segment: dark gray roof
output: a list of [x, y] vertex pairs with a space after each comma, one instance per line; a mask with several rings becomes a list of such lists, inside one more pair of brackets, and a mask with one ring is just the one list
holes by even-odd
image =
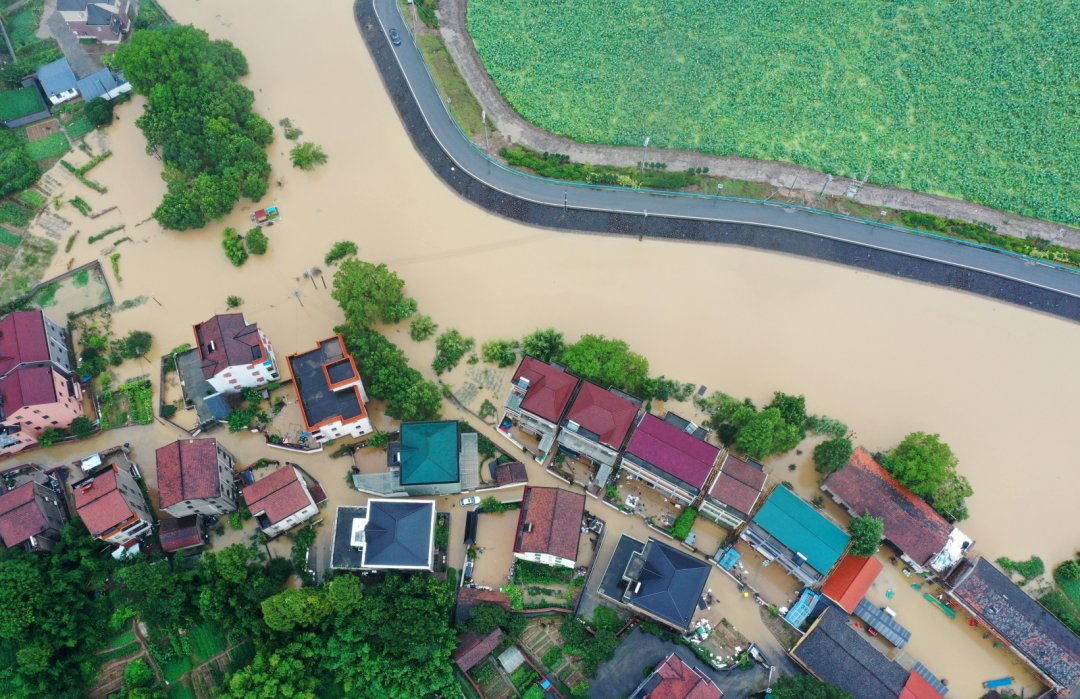
[[986, 559], [980, 558], [973, 564], [966, 561], [949, 578], [954, 587], [950, 593], [972, 610], [998, 634], [1011, 644], [1015, 651], [1023, 655], [1061, 686], [1071, 688], [1080, 687], [1080, 637], [1072, 633], [1055, 617], [1013, 583], [1009, 578]]
[[115, 73], [108, 68], [104, 68], [77, 81], [76, 86], [84, 100], [89, 101], [105, 94], [119, 87], [125, 83], [122, 73]]
[[605, 570], [598, 589], [599, 593], [617, 601], [622, 601], [626, 584], [623, 575], [631, 558], [634, 554], [639, 553], [644, 549], [645, 544], [623, 533], [620, 538]]
[[792, 651], [793, 656], [822, 681], [835, 685], [850, 693], [854, 699], [897, 699], [909, 677], [909, 672], [877, 650], [857, 631], [848, 624], [846, 614], [832, 607], [828, 607], [811, 630]]
[[114, 18], [114, 14], [97, 3], [87, 5], [87, 24], [92, 26], [105, 25], [109, 25]]
[[419, 502], [405, 500], [395, 501], [370, 500], [368, 504], [368, 521], [365, 531], [365, 567], [426, 567], [430, 564], [433, 540], [434, 503], [429, 501]]
[[56, 9], [59, 11], [81, 11], [87, 8], [88, 0], [57, 0], [57, 5]]
[[353, 522], [356, 518], [364, 519], [367, 515], [367, 507], [338, 506], [333, 533], [331, 560], [331, 568], [359, 569], [363, 561], [363, 549], [352, 546], [351, 538]]
[[[689, 627], [712, 568], [705, 562], [654, 539], [650, 539], [641, 553], [631, 558], [625, 576], [630, 579], [624, 601], [680, 628]], [[635, 582], [640, 584], [640, 588], [634, 592]]]
[[895, 621], [893, 617], [867, 600], [863, 598], [858, 604], [855, 610], [854, 615], [861, 619], [888, 641], [898, 648], [903, 649], [911, 639], [911, 632]]
[[359, 417], [365, 413], [355, 384], [339, 390], [331, 390], [323, 366], [337, 362], [346, 357], [338, 337], [333, 337], [320, 342], [316, 349], [289, 357], [290, 368], [309, 428], [313, 427], [329, 419], [337, 417], [344, 421]]
[[37, 76], [38, 80], [47, 95], [59, 94], [74, 89], [77, 81], [76, 77], [67, 59], [62, 58], [37, 68]]

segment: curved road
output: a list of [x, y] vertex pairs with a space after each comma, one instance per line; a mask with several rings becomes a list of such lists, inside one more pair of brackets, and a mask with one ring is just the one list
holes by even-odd
[[[357, 0], [354, 7], [357, 25], [413, 142], [437, 175], [460, 194], [493, 213], [540, 226], [583, 231], [728, 243], [779, 251], [831, 261], [982, 294], [1074, 320], [1080, 320], [1080, 273], [1002, 252], [811, 211], [772, 205], [682, 194], [606, 188], [543, 179], [518, 172], [490, 159], [463, 134], [450, 115], [394, 0]], [[387, 28], [396, 27], [403, 41], [398, 47], [390, 45]]]

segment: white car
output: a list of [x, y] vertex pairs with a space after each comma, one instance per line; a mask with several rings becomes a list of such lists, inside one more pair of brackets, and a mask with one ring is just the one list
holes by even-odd
[[478, 496], [470, 496], [460, 500], [460, 504], [464, 507], [471, 507], [479, 504], [482, 499]]

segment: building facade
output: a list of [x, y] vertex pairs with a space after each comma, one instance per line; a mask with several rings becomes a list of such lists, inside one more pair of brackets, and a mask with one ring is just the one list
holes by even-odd
[[279, 372], [273, 348], [265, 334], [256, 324], [247, 324], [242, 313], [218, 314], [210, 319], [193, 327], [195, 338], [202, 362], [204, 376], [212, 388], [219, 393], [235, 393], [247, 388], [260, 388], [279, 379]]
[[313, 517], [318, 513], [318, 507], [305, 481], [295, 466], [288, 464], [243, 489], [242, 494], [250, 512], [256, 519], [261, 530], [269, 537], [275, 537]]
[[130, 470], [130, 463], [124, 456], [117, 454], [114, 462], [100, 469], [72, 486], [77, 513], [93, 537], [114, 544], [123, 545], [151, 532], [154, 521], [149, 505]]
[[156, 453], [158, 480], [159, 508], [177, 519], [193, 514], [219, 516], [236, 511], [235, 458], [214, 439], [181, 440], [159, 448]]
[[365, 405], [367, 398], [358, 368], [353, 358], [346, 351], [343, 339], [339, 335], [320, 341], [315, 349], [288, 357], [288, 361], [307, 430], [318, 443], [344, 437], [357, 438], [374, 432]]

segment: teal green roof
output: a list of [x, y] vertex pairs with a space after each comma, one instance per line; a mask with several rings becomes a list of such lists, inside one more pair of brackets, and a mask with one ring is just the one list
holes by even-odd
[[850, 539], [848, 534], [785, 486], [781, 485], [775, 489], [752, 520], [790, 550], [802, 554], [813, 568], [823, 574], [827, 574], [844, 552]]
[[401, 480], [402, 485], [414, 485], [452, 483], [459, 481], [459, 437], [458, 424], [455, 420], [434, 422], [404, 423], [401, 427], [401, 446], [400, 450]]

